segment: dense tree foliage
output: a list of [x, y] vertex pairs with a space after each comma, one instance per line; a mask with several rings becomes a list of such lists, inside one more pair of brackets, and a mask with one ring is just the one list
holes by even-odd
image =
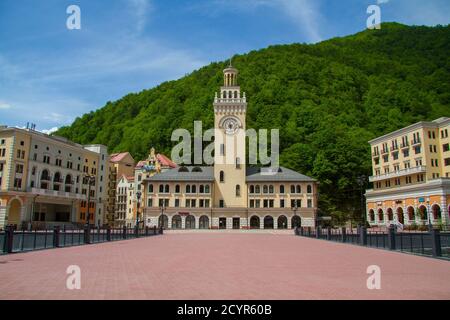
[[[450, 26], [424, 27], [413, 27], [392, 23], [382, 25], [381, 30], [367, 30], [351, 36], [333, 39], [312, 45], [301, 44], [279, 45], [233, 57], [233, 64], [240, 70], [240, 84], [249, 101], [247, 119], [247, 128], [280, 128], [280, 148], [282, 165], [314, 177], [320, 181], [320, 208], [339, 221], [360, 217], [360, 187], [357, 181], [360, 175], [371, 175], [371, 155], [368, 140], [421, 120], [432, 120], [442, 116], [450, 116]], [[213, 126], [212, 100], [222, 81], [222, 70], [228, 63], [222, 62], [208, 65], [178, 80], [163, 83], [155, 88], [128, 95], [117, 101], [108, 103], [102, 108], [76, 119], [72, 125], [61, 129], [56, 133], [83, 144], [96, 143], [106, 144], [111, 152], [129, 150], [136, 159], [144, 158], [151, 146], [169, 155], [173, 144], [169, 139], [174, 128], [186, 128], [192, 131], [194, 120], [202, 120], [204, 129]]]

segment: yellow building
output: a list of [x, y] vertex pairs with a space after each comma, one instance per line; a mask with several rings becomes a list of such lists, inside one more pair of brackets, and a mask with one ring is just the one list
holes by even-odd
[[403, 224], [436, 224], [440, 223], [448, 225], [450, 221], [449, 216], [450, 194], [450, 140], [449, 136], [450, 126], [450, 118], [444, 117], [430, 122], [422, 121], [369, 141], [372, 152], [373, 175], [368, 180], [373, 183], [373, 189], [366, 190], [367, 208], [367, 221], [372, 225], [382, 225], [397, 221]]
[[249, 167], [246, 163], [246, 119], [247, 103], [245, 93], [241, 94], [238, 82], [238, 70], [231, 66], [224, 70], [224, 83], [213, 102], [216, 135], [214, 141], [214, 166], [184, 166], [176, 167], [143, 179], [142, 203], [144, 207], [143, 214], [146, 225], [151, 226], [164, 225], [165, 228], [236, 229], [261, 228], [290, 228], [296, 226], [315, 226], [317, 210], [317, 181], [287, 168], [280, 167], [273, 171], [268, 168]]
[[108, 225], [117, 227], [125, 224], [125, 218], [120, 218], [117, 212], [118, 207], [116, 202], [117, 198], [117, 187], [118, 181], [124, 175], [128, 177], [134, 175], [134, 168], [135, 162], [133, 158], [129, 152], [123, 152], [111, 154], [108, 165], [108, 179], [107, 212], [107, 221]]
[[[56, 225], [85, 223], [88, 206], [91, 213], [90, 218], [91, 224], [100, 225], [104, 223], [105, 210], [103, 201], [107, 186], [107, 170], [106, 163], [108, 156], [105, 146], [99, 145], [82, 146], [61, 137], [51, 136], [29, 129], [21, 129], [2, 126], [0, 130], [0, 229], [9, 223], [21, 228], [27, 228], [31, 225], [35, 227], [46, 228]], [[87, 203], [89, 188], [87, 176], [93, 177], [90, 188], [90, 204]]]

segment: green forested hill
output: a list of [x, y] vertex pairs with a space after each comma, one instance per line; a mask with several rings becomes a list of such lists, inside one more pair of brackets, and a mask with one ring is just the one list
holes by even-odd
[[[320, 208], [341, 220], [350, 214], [359, 215], [360, 195], [357, 176], [371, 174], [370, 147], [366, 141], [420, 120], [431, 120], [443, 116], [450, 116], [450, 26], [414, 27], [391, 23], [383, 24], [381, 30], [367, 30], [351, 36], [333, 39], [312, 45], [299, 44], [279, 45], [233, 57], [233, 65], [240, 70], [240, 84], [248, 99], [247, 128], [280, 128], [281, 165], [288, 167], [314, 177], [320, 181]], [[110, 152], [129, 150], [136, 159], [145, 158], [151, 145], [169, 155], [173, 144], [169, 139], [174, 128], [192, 129], [194, 120], [202, 120], [204, 129], [213, 127], [213, 111], [212, 104], [214, 93], [222, 83], [222, 70], [228, 62], [221, 62], [208, 65], [178, 80], [163, 83], [157, 87], [126, 96], [115, 102], [109, 102], [102, 108], [76, 119], [71, 126], [61, 128], [56, 134], [84, 144], [99, 143], [108, 145]]]

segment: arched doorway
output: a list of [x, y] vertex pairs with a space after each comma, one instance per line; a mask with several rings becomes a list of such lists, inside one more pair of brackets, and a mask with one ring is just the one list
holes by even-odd
[[181, 229], [182, 227], [182, 222], [181, 217], [180, 215], [176, 215], [172, 217], [172, 229]]
[[387, 211], [388, 221], [393, 221], [393, 210], [390, 208], [388, 208]]
[[435, 204], [432, 207], [433, 219], [436, 220], [440, 220], [441, 218], [441, 209], [439, 205]]
[[266, 216], [264, 219], [264, 229], [273, 229], [274, 227], [274, 221], [272, 216]]
[[204, 215], [200, 217], [199, 222], [199, 228], [202, 229], [209, 229], [209, 220], [208, 216]]
[[400, 207], [398, 207], [397, 210], [397, 215], [398, 221], [402, 224], [404, 224], [404, 218], [403, 209]]
[[410, 205], [407, 209], [408, 219], [411, 221], [415, 221], [415, 219], [414, 208], [411, 206]]
[[374, 222], [375, 220], [375, 214], [373, 209], [370, 209], [369, 212], [369, 218], [370, 222]]
[[160, 215], [158, 221], [158, 226], [161, 227], [161, 225], [164, 229], [168, 229], [168, 217], [165, 215]]
[[12, 199], [9, 205], [8, 220], [8, 224], [20, 226], [21, 220], [21, 210], [22, 206], [20, 200], [18, 199]]
[[421, 205], [418, 210], [419, 216], [421, 220], [426, 220], [428, 219], [427, 210], [425, 206], [423, 205]]
[[195, 217], [193, 215], [189, 215], [186, 217], [185, 224], [185, 229], [195, 229]]
[[277, 222], [277, 228], [280, 229], [287, 229], [287, 217], [283, 215], [282, 215], [278, 217]]
[[260, 227], [260, 220], [258, 216], [252, 216], [250, 219], [250, 228], [253, 229], [259, 229]]
[[300, 216], [296, 215], [294, 215], [291, 220], [291, 224], [292, 228], [300, 227], [301, 225], [301, 220]]
[[384, 214], [382, 209], [379, 209], [378, 212], [378, 221], [380, 222], [384, 222]]

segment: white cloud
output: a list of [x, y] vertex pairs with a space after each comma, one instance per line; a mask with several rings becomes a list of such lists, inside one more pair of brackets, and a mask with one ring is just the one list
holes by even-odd
[[0, 103], [0, 110], [2, 110], [11, 109], [11, 105], [7, 103], [1, 102]]
[[151, 4], [150, 0], [128, 0], [127, 3], [129, 6], [130, 11], [132, 12], [135, 17], [136, 23], [136, 29], [139, 34], [144, 29], [147, 22], [148, 16], [148, 15], [152, 10]]
[[[309, 42], [313, 42], [314, 43], [323, 40], [320, 34], [320, 26], [323, 19], [320, 13], [319, 1], [309, 0], [242, 0], [238, 1], [232, 0], [216, 0], [211, 2], [202, 8], [208, 12], [213, 12], [218, 9], [223, 10], [230, 10], [251, 11], [261, 7], [267, 7], [276, 11], [283, 13], [297, 29], [307, 37]], [[198, 8], [202, 6], [197, 6]]]
[[57, 131], [58, 129], [58, 127], [52, 127], [54, 128], [40, 130], [40, 132], [45, 133], [43, 134], [47, 134], [49, 135]]

